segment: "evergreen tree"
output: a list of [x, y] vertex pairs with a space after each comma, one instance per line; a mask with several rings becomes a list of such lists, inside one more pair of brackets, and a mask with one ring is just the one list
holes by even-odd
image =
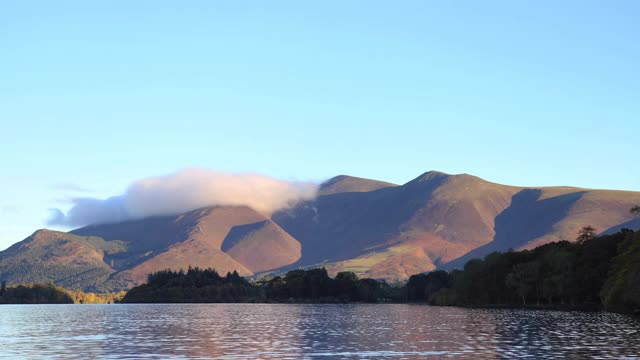
[[577, 242], [579, 243], [583, 243], [587, 241], [592, 240], [596, 235], [596, 229], [589, 225], [582, 228], [578, 233]]

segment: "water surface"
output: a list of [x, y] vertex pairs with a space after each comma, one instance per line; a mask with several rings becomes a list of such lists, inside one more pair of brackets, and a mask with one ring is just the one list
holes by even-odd
[[182, 304], [175, 305], [0, 305], [0, 358], [73, 358], [82, 359], [95, 358], [118, 359], [156, 358], [160, 359], [199, 358], [243, 359], [269, 358], [288, 359], [321, 359], [342, 358], [365, 359], [385, 358], [412, 359], [454, 357], [459, 358], [512, 358], [516, 357], [545, 358], [553, 357], [574, 358], [640, 358], [640, 322], [626, 316], [606, 313], [468, 309], [411, 305], [286, 305], [246, 304]]

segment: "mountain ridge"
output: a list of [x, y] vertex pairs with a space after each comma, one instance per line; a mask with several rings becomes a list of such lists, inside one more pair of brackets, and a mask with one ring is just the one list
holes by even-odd
[[640, 228], [640, 221], [628, 212], [632, 205], [640, 204], [640, 192], [569, 187], [525, 187], [497, 184], [469, 174], [452, 175], [430, 170], [401, 185], [376, 180], [340, 175], [321, 183], [318, 197], [266, 215], [245, 206], [219, 206], [207, 207], [172, 216], [160, 216], [117, 223], [86, 226], [66, 233], [40, 230], [0, 253], [0, 280], [17, 281], [50, 280], [66, 287], [77, 287], [87, 290], [108, 291], [125, 289], [144, 281], [148, 273], [166, 268], [213, 267], [222, 273], [235, 271], [244, 276], [283, 272], [298, 267], [324, 266], [333, 274], [342, 271], [354, 271], [360, 276], [390, 279], [404, 279], [415, 273], [459, 267], [471, 258], [509, 249], [528, 249], [551, 241], [572, 240], [581, 226], [592, 225], [602, 233], [623, 227]]

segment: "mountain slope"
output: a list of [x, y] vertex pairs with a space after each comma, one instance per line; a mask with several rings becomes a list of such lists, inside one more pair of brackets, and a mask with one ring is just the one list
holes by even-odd
[[[68, 233], [41, 231], [0, 253], [0, 279], [15, 282], [52, 281], [73, 288], [77, 287], [100, 291], [125, 289], [145, 281], [149, 273], [167, 268], [176, 269], [186, 269], [190, 266], [203, 268], [212, 267], [222, 273], [235, 271], [244, 276], [253, 275], [254, 271], [268, 270], [287, 265], [299, 259], [300, 244], [265, 216], [247, 207], [212, 207], [197, 210], [176, 216], [157, 217], [119, 223], [87, 226]], [[237, 244], [223, 250], [223, 245], [229, 234], [242, 234], [237, 240]], [[244, 227], [253, 224], [263, 224], [254, 232], [243, 232]], [[91, 281], [83, 280], [83, 273], [93, 273]]]
[[[259, 272], [277, 268], [296, 262], [301, 257], [301, 246], [299, 242], [283, 230], [276, 224], [270, 220], [266, 220], [255, 223], [233, 227], [226, 237], [222, 245], [222, 250], [234, 259], [239, 262], [246, 265], [251, 272]], [[267, 254], [271, 256], [264, 256]]]
[[469, 258], [487, 255], [491, 251], [531, 248], [552, 241], [575, 238], [577, 232], [582, 226], [591, 225], [602, 231], [633, 220], [628, 211], [634, 203], [640, 203], [640, 193], [632, 192], [582, 189], [567, 187], [527, 188], [495, 184], [470, 175], [450, 175], [438, 172], [428, 172], [401, 186], [383, 188], [363, 193], [342, 193], [321, 195], [312, 202], [301, 204], [296, 208], [274, 214], [273, 219], [302, 243], [302, 259], [295, 265], [302, 266], [325, 265], [333, 273], [344, 270], [354, 270], [362, 276], [390, 278], [404, 278], [416, 270], [427, 271], [440, 267], [449, 268], [463, 265]]
[[347, 192], [367, 192], [377, 190], [383, 188], [397, 186], [396, 184], [380, 181], [356, 177], [344, 175], [339, 175], [324, 182], [320, 185], [319, 194], [322, 195], [328, 195]]
[[[261, 264], [250, 263], [242, 264], [251, 257], [243, 256], [233, 249], [229, 255], [222, 249], [225, 238], [237, 228], [261, 222], [271, 223], [265, 216], [247, 207], [213, 207], [193, 211], [176, 217], [165, 218], [163, 223], [166, 231], [160, 238], [153, 227], [139, 226], [147, 220], [132, 221], [132, 232], [123, 233], [119, 223], [77, 230], [73, 233], [98, 233], [108, 240], [115, 240], [120, 237], [131, 243], [158, 243], [163, 246], [153, 249], [138, 245], [147, 252], [135, 254], [135, 261], [128, 261], [132, 266], [122, 270], [107, 281], [116, 289], [127, 284], [137, 284], [143, 282], [149, 273], [166, 268], [179, 269], [186, 269], [190, 266], [203, 268], [214, 267], [218, 272], [223, 273], [235, 271], [244, 276], [253, 275], [252, 269], [268, 270], [295, 262], [298, 258], [293, 255], [283, 256], [281, 249], [275, 248], [261, 248]], [[271, 231], [268, 235], [272, 243], [282, 242], [293, 247], [300, 245], [283, 231], [277, 232]], [[138, 226], [150, 230], [140, 230]]]
[[360, 276], [390, 279], [405, 279], [413, 274], [441, 268], [448, 269], [462, 266], [471, 258], [484, 256], [490, 252], [532, 248], [548, 242], [574, 238], [581, 227], [590, 225], [602, 232], [611, 232], [624, 227], [640, 229], [640, 220], [629, 213], [629, 209], [640, 202], [640, 192], [583, 189], [570, 187], [550, 187], [530, 188], [500, 185], [467, 174], [453, 175], [432, 171], [423, 174], [401, 186], [378, 181], [341, 175], [323, 183], [316, 198], [266, 216], [247, 207], [209, 207], [174, 216], [157, 217], [119, 223], [88, 226], [68, 233], [40, 231], [0, 254], [0, 279], [13, 282], [54, 281], [64, 286], [95, 290], [121, 290], [144, 281], [148, 273], [167, 268], [213, 267], [222, 273], [233, 271], [249, 276], [265, 272], [282, 272], [299, 267], [325, 266], [332, 275], [340, 271], [354, 271]]
[[[274, 214], [273, 219], [303, 244], [302, 258], [298, 264], [304, 266], [321, 263], [333, 263], [361, 257], [366, 258], [369, 269], [361, 275], [387, 277], [394, 272], [403, 275], [417, 269], [425, 271], [433, 269], [436, 261], [449, 261], [475, 248], [491, 241], [494, 235], [494, 218], [509, 205], [511, 196], [517, 192], [518, 188], [493, 184], [469, 175], [452, 176], [437, 172], [428, 172], [402, 186], [385, 188], [363, 193], [343, 193], [319, 196], [315, 201], [301, 205], [296, 209]], [[335, 269], [349, 268], [336, 264]], [[376, 252], [381, 256], [370, 256]]]
[[46, 283], [53, 281], [62, 286], [73, 289], [79, 288], [88, 289], [100, 286], [115, 270], [104, 262], [104, 258], [126, 250], [126, 245], [118, 241], [112, 242], [107, 242], [97, 237], [78, 236], [61, 232], [45, 230], [39, 230], [21, 242], [0, 253], [0, 273], [3, 280], [8, 280], [15, 283]]

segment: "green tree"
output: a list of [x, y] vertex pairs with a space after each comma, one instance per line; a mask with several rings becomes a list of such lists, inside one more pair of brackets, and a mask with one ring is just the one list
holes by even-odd
[[382, 296], [382, 283], [372, 279], [358, 279], [357, 286], [357, 300], [365, 302], [373, 303], [378, 301]]
[[358, 289], [357, 284], [359, 280], [356, 274], [352, 272], [339, 272], [334, 279], [331, 295], [344, 301], [354, 301], [358, 299]]
[[606, 310], [625, 313], [640, 313], [640, 232], [627, 233], [625, 240], [619, 245], [618, 255], [614, 258], [612, 268], [600, 294]]
[[576, 260], [575, 254], [569, 251], [556, 247], [547, 252], [543, 258], [543, 262], [546, 273], [543, 281], [542, 288], [543, 295], [547, 300], [548, 303], [553, 303], [554, 299], [559, 300], [563, 303], [573, 296], [573, 291]]
[[428, 283], [427, 274], [417, 274], [411, 276], [405, 287], [406, 287], [407, 297], [407, 301], [412, 302], [426, 302], [428, 298], [425, 295], [425, 291]]
[[485, 265], [484, 261], [481, 259], [472, 259], [465, 264], [463, 271], [457, 274], [455, 278], [454, 287], [458, 295], [459, 301], [464, 304], [479, 304], [487, 302], [486, 295], [483, 288], [483, 284], [477, 280], [481, 278]]
[[589, 225], [582, 228], [578, 233], [577, 242], [580, 244], [593, 239], [596, 235], [596, 229]]
[[427, 302], [431, 296], [442, 288], [449, 287], [451, 286], [450, 275], [445, 271], [439, 270], [430, 272], [427, 274], [422, 274], [412, 275], [404, 288], [406, 295], [406, 300], [410, 302]]
[[524, 305], [526, 305], [526, 299], [535, 293], [539, 303], [540, 295], [540, 263], [537, 261], [530, 261], [532, 262], [523, 263], [514, 265], [513, 272], [508, 275], [506, 279], [506, 283], [508, 287], [514, 288], [519, 297], [522, 299]]

